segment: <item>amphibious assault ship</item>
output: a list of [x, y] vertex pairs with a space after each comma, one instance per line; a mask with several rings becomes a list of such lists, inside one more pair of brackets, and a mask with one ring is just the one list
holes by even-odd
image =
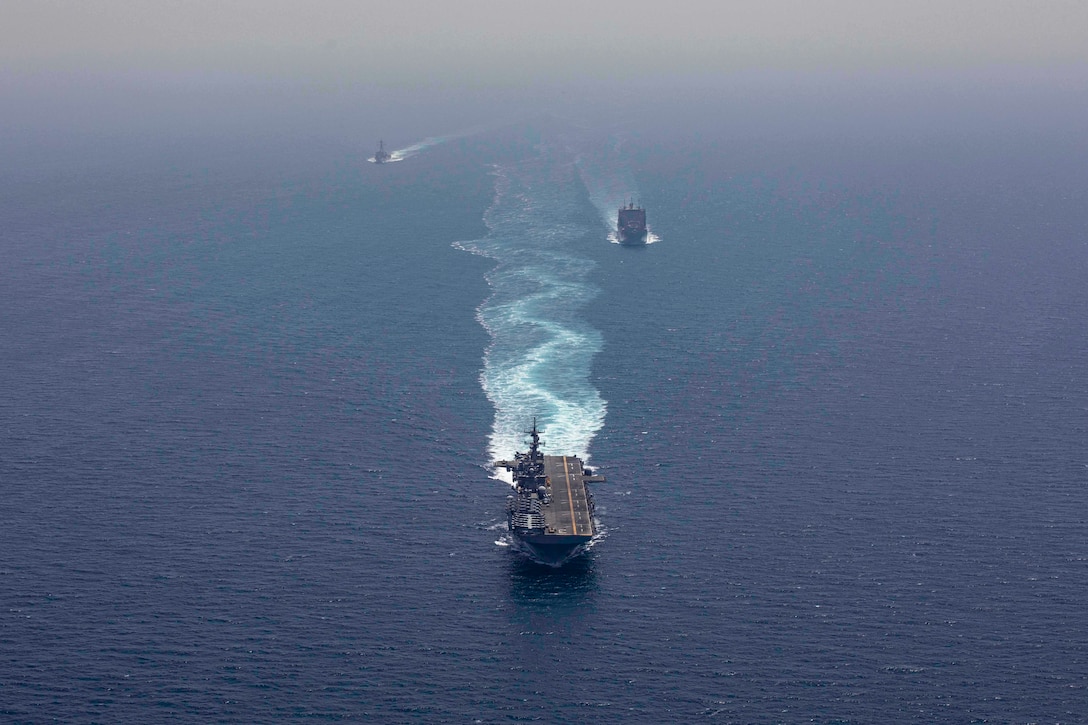
[[384, 141], [379, 141], [379, 150], [375, 154], [374, 159], [374, 163], [381, 164], [388, 162], [392, 157], [392, 155], [384, 150]]
[[542, 443], [534, 420], [529, 451], [525, 453], [516, 452], [513, 460], [496, 462], [494, 466], [512, 471], [516, 490], [508, 502], [508, 525], [511, 533], [534, 560], [553, 566], [559, 566], [582, 551], [596, 533], [593, 500], [587, 485], [591, 482], [602, 482], [606, 479], [586, 468], [578, 457], [543, 455], [540, 450]]
[[618, 209], [617, 232], [619, 241], [623, 244], [642, 244], [646, 242], [647, 238], [646, 214], [645, 209], [630, 202]]

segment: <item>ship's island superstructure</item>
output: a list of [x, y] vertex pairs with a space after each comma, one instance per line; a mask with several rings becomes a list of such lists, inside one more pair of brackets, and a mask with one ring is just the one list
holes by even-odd
[[623, 244], [642, 244], [647, 241], [646, 210], [633, 202], [629, 202], [620, 207], [618, 211], [617, 228], [618, 240]]
[[379, 141], [379, 148], [374, 157], [374, 163], [380, 164], [388, 162], [392, 157], [392, 155], [384, 150], [384, 141]]
[[591, 482], [604, 482], [604, 476], [594, 475], [577, 456], [545, 456], [539, 451], [542, 444], [534, 419], [529, 452], [516, 452], [513, 460], [495, 462], [495, 466], [508, 469], [513, 473], [515, 492], [508, 501], [508, 529], [531, 557], [536, 561], [554, 566], [560, 565], [581, 552], [597, 532], [594, 517], [594, 503], [587, 484]]

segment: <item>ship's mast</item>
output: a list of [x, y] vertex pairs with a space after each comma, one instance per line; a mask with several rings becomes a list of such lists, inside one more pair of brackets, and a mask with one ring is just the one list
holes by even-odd
[[539, 449], [544, 445], [540, 440], [539, 431], [534, 417], [532, 430], [527, 433], [531, 436], [531, 444], [528, 453], [515, 452], [514, 459], [496, 461], [494, 466], [505, 468], [513, 472], [515, 486], [520, 490], [536, 491], [539, 487], [546, 484], [546, 478], [544, 472], [544, 456]]
[[530, 432], [532, 442], [530, 448], [530, 460], [535, 462], [541, 455], [539, 452], [540, 440], [538, 429], [537, 428], [536, 419], [534, 416], [532, 429]]
[[545, 483], [544, 472], [543, 455], [540, 451], [541, 444], [535, 416], [532, 429], [529, 433], [531, 437], [531, 443], [529, 451], [515, 476], [516, 483], [519, 488], [534, 491]]

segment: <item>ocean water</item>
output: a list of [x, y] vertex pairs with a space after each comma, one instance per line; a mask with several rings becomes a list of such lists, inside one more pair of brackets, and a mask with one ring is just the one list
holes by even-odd
[[[401, 722], [1083, 722], [1088, 720], [1088, 446], [1088, 216], [1085, 149], [1075, 117], [1059, 127], [983, 119], [861, 134], [849, 129], [790, 134], [708, 117], [648, 117], [615, 125], [544, 118], [468, 132], [441, 128], [387, 144], [403, 163], [368, 165], [369, 145], [185, 142], [169, 151], [13, 168], [3, 172], [0, 346], [0, 719], [11, 722], [190, 722], [299, 720]], [[506, 486], [487, 464], [519, 447], [535, 415], [551, 452], [586, 455], [609, 481], [594, 488], [604, 535], [586, 555], [558, 571], [535, 565], [503, 543]], [[648, 208], [656, 243], [634, 248], [610, 243], [611, 208], [634, 196]]]

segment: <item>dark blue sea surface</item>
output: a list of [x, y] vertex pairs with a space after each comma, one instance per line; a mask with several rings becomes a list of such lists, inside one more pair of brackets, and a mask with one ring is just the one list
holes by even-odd
[[[440, 136], [398, 164], [366, 164], [366, 153], [311, 139], [285, 143], [184, 139], [167, 151], [7, 169], [0, 180], [0, 718], [9, 722], [258, 722], [287, 719], [399, 722], [1088, 722], [1088, 153], [1072, 119], [1067, 126], [925, 127], [921, 133], [745, 133], [711, 119], [686, 130], [680, 117], [598, 127], [545, 117], [491, 130]], [[535, 414], [551, 453], [584, 454], [609, 480], [594, 487], [603, 535], [585, 555], [559, 570], [536, 565], [505, 544], [506, 486], [487, 463], [511, 452]], [[633, 196], [647, 206], [654, 244], [627, 248], [608, 239], [612, 207]]]

